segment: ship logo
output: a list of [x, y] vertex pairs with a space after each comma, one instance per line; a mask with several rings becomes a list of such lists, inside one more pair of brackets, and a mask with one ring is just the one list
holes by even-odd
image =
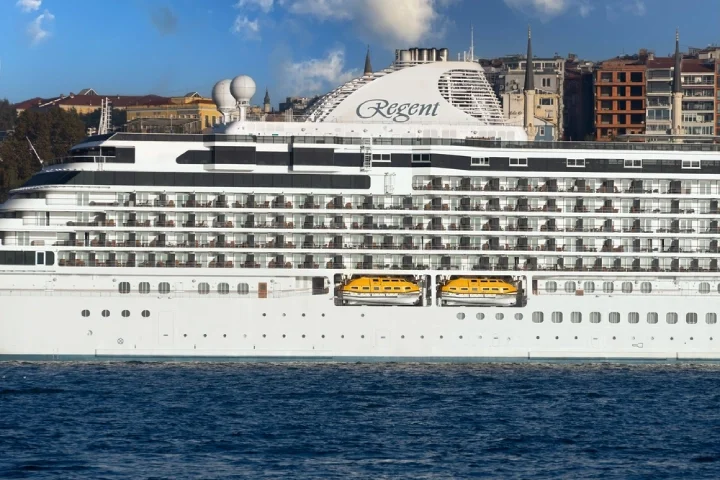
[[366, 119], [371, 119], [379, 115], [380, 116], [398, 123], [404, 123], [408, 121], [413, 117], [436, 117], [440, 103], [439, 102], [427, 104], [415, 103], [391, 103], [387, 100], [383, 99], [372, 99], [364, 102], [359, 105], [356, 110], [356, 114], [359, 118]]

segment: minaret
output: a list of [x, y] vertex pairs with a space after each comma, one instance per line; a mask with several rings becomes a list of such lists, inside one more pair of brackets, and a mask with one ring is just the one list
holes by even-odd
[[672, 90], [672, 100], [673, 104], [672, 111], [672, 135], [682, 135], [683, 130], [681, 125], [682, 113], [682, 102], [683, 96], [681, 82], [681, 74], [682, 56], [680, 52], [679, 41], [679, 32], [676, 30], [676, 42], [673, 83]]
[[364, 71], [364, 76], [369, 76], [373, 74], [373, 71], [370, 59], [370, 47], [368, 46], [365, 60]]
[[531, 38], [531, 31], [529, 26], [528, 29], [528, 37], [527, 54], [525, 78], [524, 91], [524, 125], [529, 141], [534, 141], [536, 133], [536, 130], [533, 124], [534, 120], [535, 100], [534, 71]]
[[264, 113], [269, 114], [267, 113], [271, 113], [271, 102], [269, 94], [267, 87], [266, 86], [266, 90], [264, 100]]

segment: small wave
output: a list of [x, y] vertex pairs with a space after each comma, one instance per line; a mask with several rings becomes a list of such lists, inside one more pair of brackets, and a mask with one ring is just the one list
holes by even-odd
[[65, 393], [65, 390], [61, 389], [49, 388], [29, 388], [27, 389], [4, 389], [0, 390], [0, 395], [23, 395], [46, 394], [54, 394]]

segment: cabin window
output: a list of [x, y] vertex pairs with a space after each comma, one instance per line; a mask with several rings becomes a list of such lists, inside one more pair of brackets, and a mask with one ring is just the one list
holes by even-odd
[[537, 311], [532, 313], [532, 322], [535, 323], [543, 323], [544, 319], [544, 315], [543, 312]]
[[567, 159], [566, 162], [566, 166], [569, 167], [580, 168], [584, 168], [585, 166], [585, 159]]
[[650, 324], [657, 324], [658, 322], [658, 313], [654, 312], [649, 312], [647, 315], [647, 323]]
[[128, 282], [120, 282], [118, 286], [118, 292], [122, 294], [126, 294], [130, 293], [131, 288], [130, 287], [130, 283]]
[[632, 293], [633, 289], [633, 285], [632, 282], [623, 282], [622, 285], [622, 292], [625, 293]]
[[412, 163], [430, 162], [430, 155], [426, 153], [425, 154], [415, 153], [416, 154], [412, 154]]
[[681, 168], [684, 169], [700, 169], [701, 165], [699, 160], [682, 160], [682, 163]]
[[591, 312], [590, 315], [590, 323], [596, 324], [601, 323], [601, 313], [599, 312]]
[[479, 320], [484, 320], [485, 316], [485, 314], [483, 313], [477, 313], [476, 315], [476, 319]]
[[706, 324], [716, 324], [717, 322], [717, 314], [715, 313], [707, 313], [705, 318]]
[[202, 282], [198, 284], [198, 293], [202, 295], [204, 295], [209, 294], [210, 290], [210, 288], [209, 284], [205, 282]]
[[576, 283], [573, 281], [569, 281], [565, 283], [565, 292], [568, 293], [574, 293], [576, 290]]
[[652, 286], [651, 282], [642, 282], [641, 285], [641, 293], [647, 294], [652, 292]]
[[562, 323], [563, 319], [563, 315], [562, 312], [553, 312], [551, 316], [551, 319], [552, 323]]
[[697, 317], [697, 313], [689, 312], [686, 315], [686, 323], [689, 324], [697, 324], [698, 319]]
[[158, 284], [158, 290], [160, 294], [169, 294], [170, 292], [170, 284], [167, 282], [162, 282]]
[[497, 321], [498, 320], [503, 320], [504, 318], [504, 314], [502, 313], [496, 313], [495, 317]]
[[488, 158], [478, 157], [474, 157], [472, 158], [471, 159], [471, 166], [490, 166], [490, 159]]
[[710, 291], [710, 284], [707, 282], [701, 282], [698, 287], [698, 289], [699, 293], [704, 294], [708, 294]]
[[142, 294], [149, 294], [150, 292], [150, 283], [148, 282], [140, 282], [139, 285], [139, 292]]
[[640, 159], [625, 159], [624, 162], [624, 167], [627, 168], [642, 168], [642, 160]]
[[381, 153], [375, 153], [377, 154], [372, 154], [372, 161], [375, 162], [390, 162], [391, 158], [391, 154], [387, 153], [379, 154]]
[[637, 312], [632, 312], [628, 313], [628, 323], [632, 324], [636, 324], [639, 323], [639, 313]]
[[584, 281], [583, 287], [584, 291], [588, 293], [593, 293], [595, 290], [595, 286], [594, 282], [590, 281], [586, 281], [585, 283]]
[[217, 290], [218, 294], [220, 294], [225, 295], [229, 293], [229, 284], [227, 283], [219, 283], [217, 286]]
[[509, 161], [509, 166], [512, 167], [527, 167], [528, 165], [528, 159], [526, 158], [510, 158]]
[[603, 292], [606, 293], [613, 293], [614, 289], [614, 285], [613, 282], [604, 282], [603, 285]]
[[553, 293], [557, 291], [557, 285], [555, 281], [549, 281], [545, 283], [545, 288], [548, 293]]
[[580, 312], [572, 312], [571, 315], [571, 323], [581, 323], [582, 321], [582, 313]]
[[238, 283], [237, 288], [237, 293], [240, 295], [247, 295], [249, 292], [249, 285], [246, 283]]
[[617, 312], [610, 312], [609, 317], [609, 322], [613, 324], [617, 324], [620, 323], [620, 314]]
[[523, 314], [521, 313], [516, 313], [514, 316], [516, 320], [522, 320], [523, 318]]
[[678, 321], [678, 314], [674, 312], [668, 312], [666, 315], [666, 322], [669, 324], [676, 324]]

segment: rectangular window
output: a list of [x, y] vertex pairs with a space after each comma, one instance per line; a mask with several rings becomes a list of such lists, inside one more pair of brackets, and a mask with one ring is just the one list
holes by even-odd
[[391, 155], [388, 153], [384, 153], [386, 154], [372, 154], [372, 161], [375, 162], [390, 162]]
[[570, 167], [575, 167], [584, 168], [585, 166], [585, 159], [567, 159], [567, 166]]
[[553, 99], [551, 98], [541, 98], [540, 101], [540, 105], [545, 106], [553, 105]]
[[528, 163], [527, 158], [510, 158], [509, 161], [509, 166], [514, 167], [527, 167]]
[[701, 168], [699, 160], [682, 160], [682, 168], [685, 169], [699, 169]]
[[625, 159], [624, 162], [624, 167], [627, 168], [642, 168], [642, 160], [640, 159]]
[[483, 158], [473, 157], [475, 158], [471, 158], [471, 166], [490, 166], [490, 162], [489, 158]]
[[426, 154], [419, 154], [417, 153], [412, 155], [412, 162], [415, 163], [421, 163], [426, 162], [424, 163], [430, 162], [430, 154], [424, 153]]

